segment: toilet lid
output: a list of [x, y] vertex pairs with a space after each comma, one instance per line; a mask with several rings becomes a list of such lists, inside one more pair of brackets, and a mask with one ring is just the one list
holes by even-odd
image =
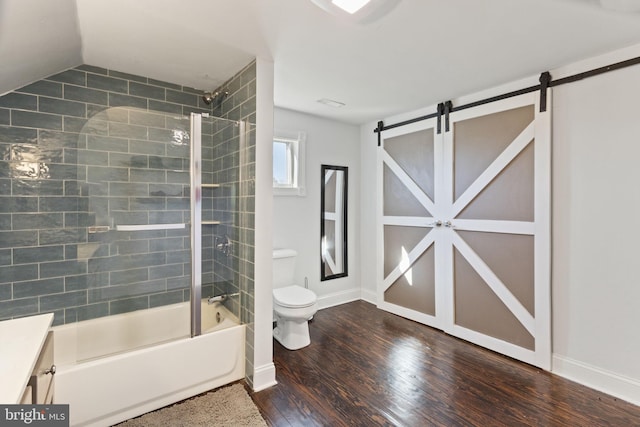
[[274, 289], [273, 292], [274, 301], [279, 305], [286, 308], [307, 307], [313, 305], [317, 299], [315, 294], [311, 291], [305, 288], [294, 285], [286, 287]]

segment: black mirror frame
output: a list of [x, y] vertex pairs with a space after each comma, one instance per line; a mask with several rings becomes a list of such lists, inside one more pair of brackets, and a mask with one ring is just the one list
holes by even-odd
[[[343, 166], [325, 165], [321, 165], [321, 207], [320, 211], [321, 215], [320, 224], [320, 257], [321, 281], [324, 281], [348, 276], [348, 257], [347, 234], [348, 229], [347, 225], [348, 219], [348, 167]], [[325, 274], [325, 262], [323, 256], [323, 243], [325, 235], [325, 175], [327, 170], [344, 171], [343, 194], [343, 210], [342, 214], [343, 226], [343, 237], [342, 241], [343, 249], [343, 271], [339, 273], [328, 275]]]

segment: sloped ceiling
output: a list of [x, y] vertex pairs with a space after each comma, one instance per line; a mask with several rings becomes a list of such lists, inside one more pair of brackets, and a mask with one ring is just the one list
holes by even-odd
[[44, 1], [40, 0], [0, 0], [0, 95], [52, 74], [82, 64], [81, 41], [77, 17], [75, 0]]
[[[257, 56], [275, 61], [275, 105], [356, 124], [372, 121], [532, 75], [576, 61], [640, 42], [640, 14], [614, 12], [601, 8], [596, 0], [450, 0], [404, 0], [384, 18], [367, 25], [346, 22], [327, 13], [307, 0], [57, 0], [0, 0], [0, 94], [52, 73], [83, 63], [151, 77], [207, 90], [215, 88]], [[334, 109], [315, 102], [323, 97], [346, 103], [344, 108]]]

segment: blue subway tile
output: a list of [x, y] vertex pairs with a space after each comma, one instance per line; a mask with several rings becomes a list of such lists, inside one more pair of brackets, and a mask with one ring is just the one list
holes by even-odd
[[36, 246], [38, 243], [38, 238], [37, 234], [32, 231], [0, 231], [0, 248], [10, 248], [23, 247]]
[[105, 90], [112, 92], [128, 93], [128, 83], [126, 80], [94, 74], [87, 74], [87, 87]]
[[[12, 298], [12, 285], [9, 283], [4, 284], [0, 285], [0, 301], [4, 301], [9, 300]], [[0, 316], [2, 316], [1, 312]]]
[[165, 88], [136, 82], [130, 82], [129, 87], [129, 94], [146, 98], [149, 98], [161, 100], [165, 100]]
[[169, 103], [161, 101], [157, 101], [149, 98], [149, 105], [148, 107], [150, 111], [165, 112], [165, 113], [182, 114], [182, 106], [178, 104]]
[[125, 285], [133, 283], [141, 282], [145, 282], [149, 280], [148, 269], [146, 268], [142, 268], [138, 269], [133, 269], [121, 271], [115, 271], [110, 273], [110, 286], [119, 285]]
[[0, 319], [9, 319], [13, 317], [20, 317], [38, 313], [39, 304], [37, 296], [32, 298], [18, 299], [0, 302]]
[[70, 275], [66, 275], [64, 279], [65, 281], [65, 290], [67, 291], [82, 290], [92, 288], [107, 286], [109, 285], [109, 272], [104, 272], [102, 273], [89, 274], [85, 274], [74, 276]]
[[199, 106], [198, 105], [198, 96], [194, 94], [188, 93], [182, 92], [184, 91], [179, 91], [167, 89], [166, 94], [166, 101], [179, 104], [187, 105], [195, 107]]
[[51, 114], [33, 112], [17, 110], [11, 110], [11, 122], [13, 126], [17, 126], [35, 128], [40, 128], [56, 130], [62, 130], [62, 116]]
[[80, 70], [92, 73], [106, 75], [108, 74], [108, 70], [102, 67], [94, 66], [92, 65], [84, 64], [75, 68], [76, 70]]
[[94, 104], [108, 105], [108, 92], [101, 90], [91, 89], [72, 85], [64, 84], [64, 99], [84, 102]]
[[137, 111], [133, 110], [129, 112], [130, 123], [132, 124], [145, 126], [156, 127], [165, 127], [165, 115], [161, 114], [157, 114], [141, 111]]
[[63, 224], [63, 215], [60, 213], [50, 213], [46, 214], [42, 213], [26, 213], [20, 214], [14, 213], [12, 216], [13, 230], [34, 230], [41, 229], [62, 228]]
[[22, 264], [43, 262], [64, 260], [64, 253], [63, 246], [41, 246], [43, 247], [21, 248], [15, 248], [13, 251], [13, 260], [14, 264]]
[[142, 126], [132, 125], [121, 123], [109, 122], [109, 136], [119, 137], [139, 139], [147, 139], [147, 127]]
[[12, 227], [11, 215], [9, 214], [0, 214], [0, 231], [11, 231]]
[[64, 132], [48, 130], [38, 130], [38, 144], [49, 147], [78, 148], [78, 144], [86, 139], [86, 135], [84, 135], [77, 133]]
[[43, 230], [38, 231], [39, 242], [42, 245], [73, 244], [74, 243], [85, 243], [87, 239], [85, 228], [79, 228], [75, 229], [71, 228], [72, 229]]
[[87, 274], [87, 263], [82, 261], [69, 260], [67, 261], [63, 261], [40, 263], [40, 278], [58, 277], [62, 277], [66, 275], [72, 275]]
[[9, 125], [10, 123], [10, 110], [6, 108], [0, 108], [0, 125]]
[[70, 132], [87, 134], [108, 135], [108, 122], [103, 120], [88, 119], [64, 116], [64, 129], [66, 132]]
[[4, 266], [11, 265], [12, 263], [12, 250], [10, 249], [4, 249], [0, 250], [0, 266]]
[[119, 167], [144, 168], [148, 167], [149, 161], [148, 156], [140, 154], [128, 154], [110, 153], [109, 160], [109, 165]]
[[92, 150], [103, 151], [107, 151], [128, 152], [128, 141], [127, 139], [108, 136], [94, 135], [88, 135], [87, 140], [87, 149]]
[[154, 294], [149, 296], [149, 300], [150, 308], [158, 307], [182, 302], [183, 292], [179, 290], [171, 292], [165, 292], [158, 294]]
[[0, 96], [0, 107], [3, 107], [13, 109], [30, 110], [34, 110], [34, 111], [38, 109], [38, 97], [33, 95], [11, 92], [3, 96]]
[[61, 83], [44, 80], [41, 80], [16, 90], [16, 92], [20, 92], [33, 94], [53, 97], [58, 98], [62, 98], [62, 85]]
[[49, 77], [45, 80], [52, 80], [58, 82], [74, 84], [75, 85], [86, 86], [86, 73], [82, 71], [76, 70], [68, 70], [66, 71]]
[[84, 103], [53, 98], [44, 97], [40, 97], [38, 110], [42, 112], [79, 117], [86, 117], [86, 104]]
[[146, 109], [148, 101], [145, 97], [125, 95], [121, 94], [113, 93], [109, 93], [109, 106], [114, 107], [132, 107], [137, 108]]
[[37, 139], [38, 135], [36, 129], [25, 129], [12, 127], [0, 126], [0, 142], [9, 143], [24, 143], [33, 144], [37, 143]]
[[56, 294], [64, 292], [64, 279], [60, 277], [60, 278], [37, 280], [14, 283], [13, 288], [13, 298], [17, 299], [52, 294]]
[[0, 267], [0, 283], [16, 282], [21, 281], [33, 280], [38, 278], [38, 264], [28, 264], [26, 265], [22, 265], [8, 266]]
[[110, 315], [119, 314], [130, 312], [143, 309], [147, 309], [149, 306], [148, 296], [143, 296], [141, 297], [131, 298], [127, 299], [112, 301], [109, 303], [110, 309]]
[[85, 305], [87, 304], [87, 291], [75, 291], [73, 292], [69, 292], [51, 295], [47, 295], [39, 297], [41, 313], [42, 312]]

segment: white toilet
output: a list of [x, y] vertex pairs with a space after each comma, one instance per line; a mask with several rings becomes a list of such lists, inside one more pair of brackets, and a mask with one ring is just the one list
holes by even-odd
[[297, 350], [310, 344], [308, 321], [317, 311], [317, 297], [313, 291], [293, 284], [294, 271], [297, 252], [291, 249], [273, 249], [273, 306], [274, 314], [277, 325], [273, 330], [273, 334], [276, 340], [289, 350]]

